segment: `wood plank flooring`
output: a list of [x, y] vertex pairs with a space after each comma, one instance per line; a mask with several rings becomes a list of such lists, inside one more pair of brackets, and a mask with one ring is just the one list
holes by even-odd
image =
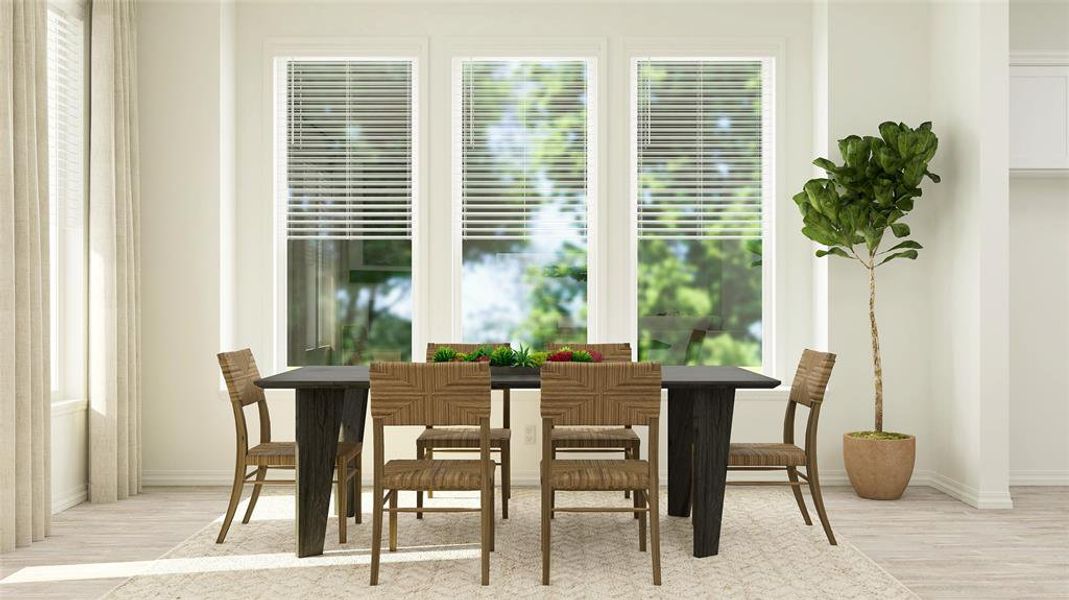
[[[1069, 488], [1013, 488], [1015, 509], [1007, 511], [977, 511], [937, 491], [925, 487], [911, 488], [900, 502], [877, 502], [858, 499], [849, 488], [826, 488], [825, 493], [830, 518], [836, 533], [856, 546], [923, 598], [1069, 598]], [[29, 566], [153, 560], [220, 516], [226, 509], [228, 490], [220, 487], [188, 488], [149, 488], [141, 495], [113, 505], [80, 505], [54, 517], [53, 536], [30, 547], [0, 556], [0, 579]], [[0, 599], [96, 599], [123, 580], [115, 578], [0, 585]], [[770, 488], [769, 493], [783, 493], [784, 502], [794, 503], [788, 490]]]

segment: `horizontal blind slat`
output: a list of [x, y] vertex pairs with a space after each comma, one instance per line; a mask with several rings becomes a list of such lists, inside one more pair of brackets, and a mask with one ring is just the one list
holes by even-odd
[[412, 230], [413, 134], [412, 62], [408, 60], [348, 60], [290, 59], [285, 64], [285, 77], [286, 221], [288, 239], [410, 239]]
[[544, 236], [586, 237], [588, 190], [588, 63], [583, 60], [466, 60], [461, 67], [461, 217], [462, 237], [466, 240], [528, 240]]
[[639, 187], [637, 209], [639, 239], [752, 239], [761, 237], [763, 212], [762, 182], [764, 177], [763, 142], [763, 103], [764, 68], [761, 61], [725, 59], [672, 60], [645, 59], [638, 61], [637, 166]]

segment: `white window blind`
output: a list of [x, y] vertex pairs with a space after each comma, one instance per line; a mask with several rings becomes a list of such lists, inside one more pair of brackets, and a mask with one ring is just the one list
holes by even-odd
[[85, 262], [84, 230], [86, 154], [85, 117], [86, 102], [85, 67], [86, 42], [83, 17], [79, 5], [49, 8], [47, 20], [47, 86], [48, 116], [50, 265], [51, 371], [53, 398], [58, 399], [84, 398], [85, 286], [84, 280]]
[[460, 131], [461, 157], [462, 235], [465, 240], [527, 240], [546, 235], [585, 239], [587, 230], [588, 158], [588, 64], [586, 60], [520, 59], [516, 60], [467, 60], [462, 63]]
[[637, 112], [638, 234], [640, 239], [760, 239], [762, 232], [762, 205], [768, 187], [764, 182], [766, 171], [765, 124], [769, 116], [765, 63], [760, 60], [702, 59], [644, 59], [637, 61]]
[[280, 113], [285, 122], [286, 230], [288, 239], [410, 239], [412, 230], [413, 100], [413, 64], [411, 60], [370, 60], [290, 59], [285, 62], [284, 110]]

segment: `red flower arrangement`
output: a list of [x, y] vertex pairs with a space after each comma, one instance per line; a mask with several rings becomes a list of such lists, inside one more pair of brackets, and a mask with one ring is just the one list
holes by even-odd
[[572, 350], [560, 350], [549, 355], [546, 359], [547, 361], [558, 362], [572, 362], [574, 354]]

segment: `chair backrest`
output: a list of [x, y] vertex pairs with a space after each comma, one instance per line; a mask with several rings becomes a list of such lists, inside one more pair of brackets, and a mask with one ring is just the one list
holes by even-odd
[[373, 419], [385, 425], [480, 425], [480, 418], [489, 418], [491, 390], [489, 366], [485, 363], [420, 363], [387, 362], [371, 364], [370, 369], [371, 412]]
[[501, 342], [497, 343], [427, 343], [426, 361], [431, 362], [436, 351], [441, 347], [451, 347], [459, 353], [467, 354], [483, 346], [488, 346], [495, 348], [502, 346], [509, 346], [509, 342]]
[[820, 411], [836, 357], [834, 354], [805, 349], [800, 359], [790, 391], [784, 420], [783, 437], [785, 443], [793, 444], [796, 407], [800, 404], [809, 407], [805, 438], [806, 452], [815, 451], [816, 437]]
[[546, 347], [547, 352], [552, 353], [567, 346], [573, 350], [583, 350], [589, 352], [598, 351], [603, 357], [605, 362], [630, 362], [632, 359], [632, 351], [629, 343], [626, 342], [622, 343], [598, 343], [582, 344], [576, 343], [572, 344], [568, 343], [549, 343]]
[[217, 358], [228, 390], [234, 413], [236, 430], [240, 452], [243, 445], [247, 450], [247, 427], [243, 410], [245, 406], [256, 404], [259, 412], [260, 434], [261, 443], [271, 441], [271, 430], [270, 419], [264, 391], [253, 383], [261, 377], [253, 355], [249, 347], [235, 351], [218, 353]]
[[815, 404], [822, 403], [836, 358], [835, 354], [806, 349], [800, 359], [789, 394], [789, 401], [801, 404], [811, 407]]
[[544, 418], [552, 419], [554, 425], [589, 425], [600, 426], [647, 425], [651, 418], [656, 420], [660, 414], [662, 378], [660, 365], [655, 363], [608, 362], [602, 363], [578, 363], [548, 362], [541, 368], [541, 413]]

